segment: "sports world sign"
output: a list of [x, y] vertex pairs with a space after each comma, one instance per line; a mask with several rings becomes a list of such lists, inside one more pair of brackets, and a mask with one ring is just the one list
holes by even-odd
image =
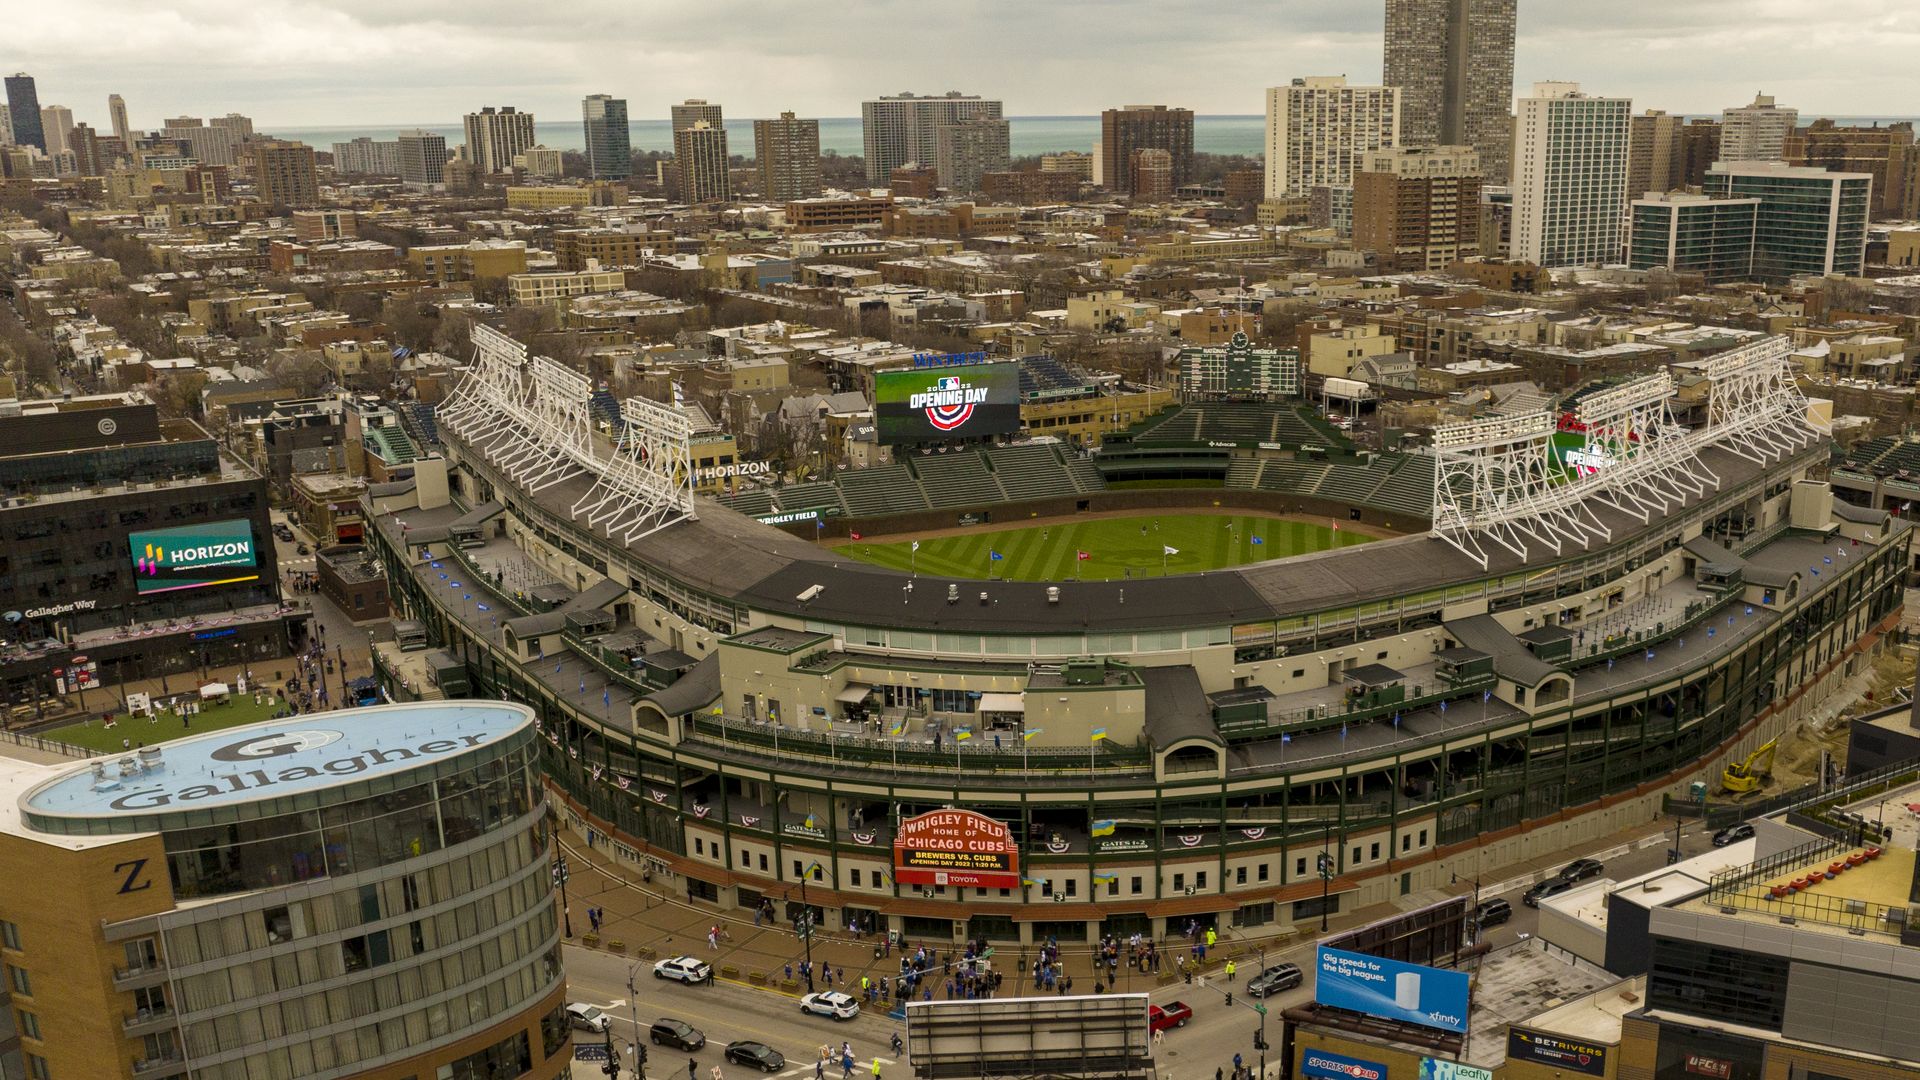
[[901, 821], [894, 840], [894, 879], [901, 884], [931, 886], [968, 886], [986, 888], [1013, 888], [1019, 885], [1018, 848], [1008, 827], [1001, 822], [969, 810], [938, 810]]

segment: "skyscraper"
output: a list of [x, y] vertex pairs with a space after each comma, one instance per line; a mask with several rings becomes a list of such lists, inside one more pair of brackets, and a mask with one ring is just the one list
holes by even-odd
[[111, 125], [115, 136], [121, 143], [124, 150], [128, 151], [132, 149], [133, 141], [127, 115], [126, 105], [122, 96], [116, 93], [109, 96], [108, 101]]
[[270, 207], [303, 208], [317, 206], [319, 199], [314, 153], [311, 147], [303, 143], [287, 142], [265, 145], [255, 144], [252, 150], [256, 186], [261, 199]]
[[68, 134], [67, 145], [74, 156], [75, 168], [78, 175], [96, 177], [104, 175], [105, 169], [99, 138], [90, 126], [82, 123], [74, 125]]
[[401, 170], [399, 141], [377, 142], [370, 137], [360, 136], [348, 142], [332, 144], [335, 172], [342, 175], [365, 174], [388, 176], [399, 175]]
[[679, 175], [681, 198], [686, 203], [730, 202], [732, 198], [729, 170], [729, 157], [725, 130], [704, 120], [696, 120], [688, 127], [674, 132], [675, 162]]
[[585, 152], [589, 174], [593, 179], [625, 179], [631, 175], [631, 153], [627, 100], [596, 93], [584, 98], [582, 103]]
[[1306, 196], [1315, 186], [1350, 186], [1355, 166], [1366, 151], [1399, 146], [1399, 91], [1386, 86], [1349, 86], [1344, 76], [1296, 78], [1287, 86], [1270, 88], [1267, 93], [1266, 128], [1266, 197]]
[[954, 193], [972, 193], [980, 190], [982, 174], [1010, 169], [1010, 126], [1008, 120], [993, 118], [979, 118], [942, 125], [936, 129], [935, 165], [939, 184]]
[[1580, 93], [1578, 83], [1536, 82], [1531, 95], [1518, 100], [1513, 155], [1514, 216], [1511, 257], [1548, 267], [1614, 263], [1622, 259], [1631, 99], [1598, 97]]
[[1778, 162], [1722, 162], [1707, 172], [1705, 194], [1728, 199], [1755, 199], [1759, 201], [1754, 242], [1753, 273], [1763, 280], [1781, 281], [1796, 275], [1859, 275], [1863, 270], [1874, 177], [1865, 173], [1831, 172], [1818, 168], [1795, 167]]
[[209, 127], [201, 118], [184, 116], [166, 119], [160, 133], [165, 139], [185, 145], [187, 154], [200, 164], [230, 166], [235, 163], [234, 144], [228, 128]]
[[1187, 184], [1191, 175], [1193, 152], [1193, 114], [1190, 110], [1159, 105], [1134, 105], [1102, 111], [1101, 119], [1100, 168], [1104, 186], [1118, 193], [1133, 194], [1130, 163], [1134, 149], [1158, 149], [1167, 151], [1170, 157], [1175, 188]]
[[939, 128], [944, 126], [974, 119], [1001, 119], [1002, 102], [950, 91], [942, 96], [917, 96], [909, 92], [862, 102], [862, 117], [866, 175], [869, 181], [880, 186], [889, 183], [894, 170], [912, 162], [931, 167], [937, 162]]
[[705, 122], [712, 128], [723, 128], [723, 111], [721, 105], [707, 102], [703, 99], [688, 99], [680, 103], [671, 106], [671, 127], [674, 132], [684, 130], [699, 122]]
[[1637, 199], [1649, 192], [1665, 192], [1681, 185], [1682, 165], [1681, 118], [1659, 110], [1649, 110], [1631, 118], [1627, 185], [1626, 190], [1630, 199]]
[[1386, 0], [1384, 83], [1401, 89], [1401, 146], [1468, 145], [1476, 149], [1484, 175], [1493, 183], [1504, 183], [1509, 173], [1516, 14], [1517, 0]]
[[533, 115], [509, 107], [497, 108], [489, 106], [476, 113], [467, 114], [464, 119], [467, 157], [481, 175], [510, 172], [515, 156], [536, 144]]
[[755, 153], [764, 197], [778, 202], [819, 196], [821, 189], [819, 123], [816, 119], [797, 119], [793, 112], [783, 112], [778, 119], [754, 121]]
[[1773, 96], [1757, 94], [1751, 105], [1723, 110], [1720, 147], [1721, 161], [1782, 161], [1786, 138], [1794, 131], [1798, 117], [1797, 109], [1777, 107]]
[[43, 131], [35, 79], [26, 73], [17, 73], [4, 79], [8, 110], [15, 144], [35, 147], [46, 153], [47, 146]]
[[426, 187], [445, 183], [444, 168], [450, 156], [444, 136], [424, 130], [401, 131], [397, 137], [398, 147], [399, 171], [403, 182], [413, 187]]
[[74, 125], [72, 109], [59, 105], [49, 105], [41, 108], [40, 113], [42, 135], [46, 142], [46, 151], [50, 157], [71, 150], [68, 137]]

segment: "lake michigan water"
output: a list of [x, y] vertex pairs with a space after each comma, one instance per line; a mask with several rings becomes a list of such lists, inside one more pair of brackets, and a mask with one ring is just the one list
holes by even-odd
[[[1016, 157], [1071, 150], [1092, 151], [1099, 140], [1100, 121], [1098, 116], [1037, 116], [1010, 118], [1011, 153]], [[1194, 150], [1212, 154], [1254, 156], [1263, 153], [1265, 119], [1259, 115], [1201, 115], [1195, 117]], [[451, 147], [464, 141], [464, 130], [460, 125], [429, 124], [425, 125], [280, 127], [261, 126], [262, 131], [279, 138], [300, 140], [321, 150], [331, 150], [331, 144], [363, 136], [386, 142], [395, 139], [400, 131], [423, 127], [446, 137]], [[858, 117], [820, 118], [821, 150], [846, 156], [863, 155], [862, 124]], [[661, 118], [630, 123], [630, 139], [633, 150], [672, 152], [670, 121]], [[583, 145], [582, 127], [578, 121], [536, 122], [536, 137], [548, 147], [579, 151]], [[727, 119], [730, 153], [748, 157], [753, 153], [753, 119]], [[1833, 116], [1841, 124], [1889, 123], [1902, 118]], [[1816, 119], [1808, 114], [1801, 121]]]

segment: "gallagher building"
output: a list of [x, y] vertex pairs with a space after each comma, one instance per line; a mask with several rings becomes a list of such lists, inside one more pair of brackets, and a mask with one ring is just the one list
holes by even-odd
[[285, 656], [305, 643], [311, 612], [281, 601], [264, 478], [224, 454], [209, 434], [189, 420], [161, 420], [153, 403], [134, 393], [21, 403], [17, 413], [0, 416], [0, 632], [0, 675], [9, 704], [32, 703], [57, 685], [67, 690]]
[[[593, 430], [588, 381], [486, 330], [473, 374], [436, 413], [450, 464], [447, 495], [401, 489], [366, 495], [370, 532], [399, 606], [481, 696], [524, 701], [547, 721], [544, 767], [570, 821], [608, 834], [617, 855], [688, 897], [730, 909], [785, 895], [803, 879], [827, 929], [866, 919], [917, 938], [1081, 941], [1186, 923], [1289, 926], [1399, 897], [1656, 820], [1667, 797], [1783, 730], [1868, 661], [1900, 618], [1909, 524], [1835, 500], [1823, 479], [1830, 450], [1791, 381], [1787, 340], [1771, 338], [1701, 362], [1710, 411], [1677, 426], [1666, 372], [1583, 397], [1575, 408], [1591, 440], [1559, 432], [1551, 411], [1437, 429], [1436, 453], [1365, 458], [1282, 403], [1190, 403], [1178, 439], [1153, 447], [1174, 468], [1214, 461], [1217, 487], [1143, 491], [1108, 482], [1109, 455], [1063, 457], [1051, 442], [977, 444], [721, 502], [692, 495], [685, 416], [637, 397], [622, 403], [629, 443], [618, 451]], [[1407, 535], [1203, 573], [1048, 582], [906, 573], [853, 561], [814, 537], [911, 533], [993, 515], [997, 522], [1115, 510], [1149, 514], [1218, 504], [1355, 521]], [[978, 857], [943, 869], [925, 862], [915, 821], [953, 806], [984, 816], [956, 839]], [[1579, 449], [1539, 487], [1463, 502], [1488, 467]]]
[[505, 702], [383, 706], [234, 728], [144, 748], [136, 756], [54, 767], [0, 758], [0, 879], [17, 885], [0, 893], [0, 950], [27, 1076], [55, 1078], [302, 1078], [557, 1077], [571, 1059], [535, 727], [530, 711]]

